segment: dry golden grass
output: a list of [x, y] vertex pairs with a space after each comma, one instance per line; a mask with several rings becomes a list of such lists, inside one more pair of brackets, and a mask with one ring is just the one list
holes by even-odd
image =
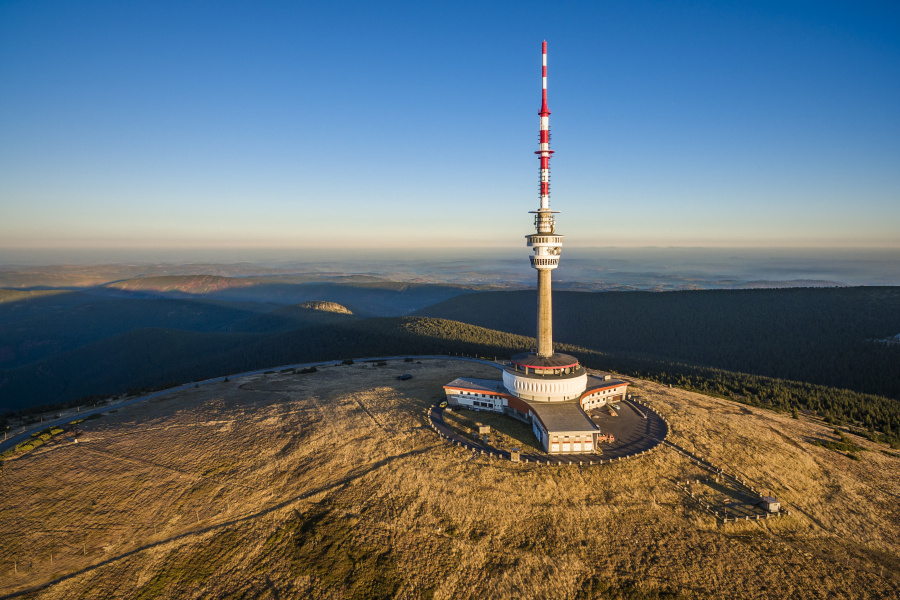
[[471, 440], [482, 443], [482, 436], [478, 434], [479, 426], [485, 425], [491, 428], [488, 440], [490, 446], [500, 450], [509, 451], [514, 448], [531, 454], [548, 455], [533, 434], [531, 425], [521, 421], [500, 414], [488, 412], [477, 412], [463, 409], [459, 410], [450, 409], [443, 411], [443, 420], [450, 428]]
[[[496, 369], [463, 362], [429, 359], [421, 364], [391, 363], [386, 368], [363, 364], [322, 368], [318, 373], [261, 375], [187, 391], [129, 407], [86, 424], [79, 443], [42, 448], [3, 464], [0, 509], [0, 596], [50, 583], [31, 595], [42, 598], [517, 598], [666, 597], [665, 591], [698, 598], [889, 598], [900, 594], [900, 523], [896, 499], [900, 491], [900, 461], [862, 439], [858, 462], [807, 440], [836, 438], [821, 425], [649, 383], [636, 381], [637, 392], [672, 424], [670, 439], [785, 500], [793, 516], [775, 520], [717, 525], [712, 517], [689, 506], [672, 482], [704, 473], [668, 448], [642, 458], [600, 467], [516, 465], [471, 454], [445, 444], [425, 424], [424, 409], [443, 396], [441, 385], [459, 375], [497, 377]], [[413, 373], [412, 381], [396, 381], [396, 374]]]

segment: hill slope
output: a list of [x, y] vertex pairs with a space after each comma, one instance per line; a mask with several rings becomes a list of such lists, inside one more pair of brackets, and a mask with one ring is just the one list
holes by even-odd
[[232, 329], [236, 331], [272, 333], [289, 331], [310, 325], [323, 324], [337, 324], [356, 319], [350, 310], [337, 303], [318, 301], [308, 301], [300, 304], [282, 307], [266, 313], [250, 317], [233, 325]]
[[[62, 442], [3, 463], [5, 519], [0, 520], [0, 554], [10, 563], [0, 578], [0, 595], [43, 586], [28, 596], [51, 600], [75, 598], [211, 598], [486, 599], [639, 600], [727, 598], [757, 599], [892, 598], [900, 593], [900, 527], [895, 498], [900, 494], [900, 458], [862, 440], [857, 460], [811, 442], [836, 438], [828, 427], [638, 380], [634, 389], [673, 423], [671, 439], [787, 502], [790, 517], [719, 525], [673, 484], [701, 481], [709, 475], [667, 447], [638, 459], [596, 467], [519, 465], [472, 454], [441, 442], [424, 424], [423, 410], [442, 394], [440, 385], [461, 374], [496, 378], [494, 368], [455, 361], [425, 361], [421, 364], [331, 366], [309, 375], [277, 374], [234, 380], [137, 404], [83, 424], [78, 444]], [[395, 379], [405, 371], [414, 375], [408, 382]], [[690, 483], [709, 494], [714, 486]]]
[[222, 332], [232, 330], [235, 323], [246, 321], [256, 315], [256, 311], [241, 306], [190, 300], [164, 299], [112, 299], [86, 295], [76, 304], [51, 307], [15, 318], [8, 314], [6, 322], [0, 321], [0, 368], [7, 369], [18, 367], [113, 336], [144, 328], [165, 328], [199, 332]]
[[212, 292], [234, 288], [247, 287], [253, 284], [248, 278], [240, 278], [226, 277], [215, 275], [202, 274], [200, 275], [178, 275], [154, 276], [130, 279], [106, 284], [106, 288], [128, 291], [177, 292], [188, 294], [208, 294]]
[[367, 316], [400, 316], [458, 295], [472, 293], [471, 287], [453, 285], [404, 283], [368, 277], [336, 277], [324, 281], [320, 278], [311, 280], [305, 277], [280, 276], [233, 278], [205, 275], [138, 278], [111, 284], [95, 290], [95, 293], [113, 294], [119, 297], [195, 299], [199, 297], [207, 301], [266, 303], [274, 305], [290, 305], [313, 301], [327, 301], [343, 305], [356, 314]]
[[231, 372], [240, 371], [243, 363], [241, 349], [262, 338], [263, 334], [239, 333], [206, 333], [167, 329], [151, 328], [134, 330], [107, 338], [17, 369], [0, 372], [0, 411], [22, 409], [44, 404], [68, 402], [83, 396], [120, 394], [132, 389], [181, 383], [218, 375], [235, 367]]

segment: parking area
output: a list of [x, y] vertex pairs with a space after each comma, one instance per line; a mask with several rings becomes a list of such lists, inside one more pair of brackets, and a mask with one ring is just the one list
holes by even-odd
[[[613, 416], [601, 409], [592, 412], [602, 412], [597, 415], [590, 414], [591, 419], [600, 429], [601, 433], [611, 433], [615, 438], [615, 442], [598, 444], [599, 453], [551, 454], [543, 452], [523, 451], [521, 458], [530, 462], [557, 464], [605, 464], [641, 454], [660, 445], [667, 435], [668, 428], [664, 420], [651, 409], [624, 401], [619, 404], [618, 416]], [[450, 442], [474, 451], [494, 454], [506, 459], [510, 458], [509, 451], [490, 445], [490, 435], [487, 442], [479, 441], [465, 435], [444, 421], [443, 408], [434, 407], [428, 412], [432, 428]], [[477, 421], [479, 411], [464, 411]], [[513, 417], [501, 417], [509, 419]]]

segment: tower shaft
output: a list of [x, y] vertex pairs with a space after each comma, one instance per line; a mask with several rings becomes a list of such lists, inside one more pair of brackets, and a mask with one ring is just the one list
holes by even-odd
[[551, 270], [538, 270], [538, 316], [537, 318], [538, 346], [537, 355], [543, 357], [549, 357], [554, 354], [552, 340], [552, 317]]
[[526, 236], [527, 245], [533, 248], [533, 254], [530, 258], [532, 267], [538, 270], [538, 316], [537, 320], [538, 356], [547, 358], [553, 355], [552, 334], [552, 314], [551, 271], [558, 266], [562, 243], [562, 235], [555, 233], [555, 211], [550, 210], [550, 171], [549, 162], [553, 152], [550, 148], [549, 111], [547, 100], [547, 45], [545, 40], [542, 46], [542, 103], [539, 113], [539, 149], [536, 153], [540, 160], [539, 183], [539, 193], [540, 201], [538, 210], [532, 212], [535, 216], [535, 233]]

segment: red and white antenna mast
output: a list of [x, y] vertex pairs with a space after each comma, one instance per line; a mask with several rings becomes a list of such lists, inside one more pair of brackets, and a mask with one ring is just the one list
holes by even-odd
[[549, 160], [553, 152], [550, 148], [549, 115], [551, 114], [547, 104], [547, 44], [545, 40], [542, 44], [542, 104], [539, 112], [540, 120], [540, 150], [534, 153], [539, 154], [540, 162], [540, 210], [549, 210]]
[[538, 320], [537, 324], [538, 356], [549, 357], [553, 355], [552, 338], [551, 271], [558, 267], [563, 236], [555, 232], [555, 211], [550, 211], [550, 179], [549, 162], [553, 152], [550, 148], [549, 118], [550, 112], [547, 103], [547, 44], [545, 40], [542, 45], [542, 103], [540, 111], [540, 136], [538, 153], [540, 161], [540, 205], [538, 211], [531, 211], [535, 216], [535, 234], [526, 235], [527, 245], [533, 248], [533, 254], [530, 258], [532, 267], [538, 270]]

